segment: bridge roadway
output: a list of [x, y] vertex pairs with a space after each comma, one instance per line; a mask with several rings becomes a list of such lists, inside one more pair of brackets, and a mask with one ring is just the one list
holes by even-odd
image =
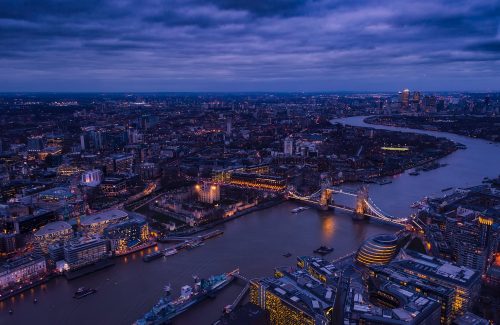
[[[374, 202], [370, 198], [362, 200], [368, 209], [368, 212], [365, 212], [364, 215], [378, 220], [384, 222], [392, 224], [403, 225], [407, 224], [408, 218], [400, 218], [394, 217], [384, 213], [380, 208], [376, 206]], [[318, 197], [323, 190], [320, 190], [308, 196], [301, 196], [289, 190], [288, 194], [290, 198], [311, 204], [317, 206], [319, 205], [319, 201]], [[336, 203], [334, 204], [328, 204], [328, 208], [337, 208], [346, 211], [355, 213], [355, 209], [341, 204]], [[355, 197], [359, 196], [357, 194], [341, 190], [335, 189], [328, 189], [334, 194], [340, 194]]]
[[[339, 194], [354, 197], [358, 197], [358, 194], [333, 187], [323, 188], [308, 196], [302, 196], [291, 190], [286, 190], [282, 191], [278, 190], [272, 190], [265, 188], [260, 188], [258, 186], [250, 188], [259, 190], [277, 192], [284, 192], [291, 198], [317, 206], [319, 203], [319, 198], [323, 191], [327, 190], [332, 194]], [[385, 213], [368, 197], [367, 199], [363, 199], [363, 204], [368, 208], [364, 215], [382, 222], [399, 225], [406, 225], [408, 221], [408, 218], [398, 218]], [[334, 204], [328, 204], [328, 208], [335, 208], [354, 213], [356, 209], [336, 203]], [[231, 186], [235, 186], [235, 184], [222, 182], [221, 184]]]

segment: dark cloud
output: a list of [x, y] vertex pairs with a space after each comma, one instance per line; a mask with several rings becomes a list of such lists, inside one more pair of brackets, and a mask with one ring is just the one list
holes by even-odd
[[[491, 52], [496, 53], [500, 55], [500, 40], [498, 41], [484, 42], [468, 46], [467, 49], [472, 51], [485, 52]], [[497, 57], [497, 59], [500, 59], [500, 57]]]
[[310, 90], [361, 89], [365, 87], [390, 88], [408, 86], [424, 89], [454, 86], [490, 89], [500, 84], [500, 20], [500, 5], [497, 0], [454, 1], [440, 0], [402, 1], [395, 3], [388, 0], [366, 0], [349, 2], [334, 0], [288, 0], [266, 1], [222, 0], [91, 0], [81, 1], [46, 0], [42, 1], [0, 0], [0, 90], [55, 90], [66, 87], [71, 90]]
[[259, 16], [287, 16], [300, 14], [300, 9], [302, 9], [308, 1], [306, 0], [275, 0], [271, 1], [261, 0], [255, 0], [251, 1], [245, 0], [212, 0], [212, 2], [220, 8], [236, 10], [243, 10]]

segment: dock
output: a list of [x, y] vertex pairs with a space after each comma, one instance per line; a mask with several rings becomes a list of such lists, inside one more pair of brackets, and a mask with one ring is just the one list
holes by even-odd
[[187, 237], [179, 236], [169, 236], [163, 237], [158, 241], [166, 243], [169, 242], [174, 243], [178, 243], [167, 248], [169, 249], [175, 249], [179, 251], [190, 248], [194, 248], [198, 246], [191, 246], [196, 243], [202, 243], [207, 240], [217, 237], [223, 234], [222, 230], [217, 229], [202, 235], [194, 236], [185, 236]]

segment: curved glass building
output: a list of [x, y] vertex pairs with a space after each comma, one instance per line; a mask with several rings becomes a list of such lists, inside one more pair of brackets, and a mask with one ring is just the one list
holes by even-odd
[[356, 255], [356, 261], [362, 265], [383, 264], [387, 264], [397, 255], [398, 251], [398, 239], [395, 235], [387, 234], [383, 234], [372, 237], [366, 240], [359, 249]]

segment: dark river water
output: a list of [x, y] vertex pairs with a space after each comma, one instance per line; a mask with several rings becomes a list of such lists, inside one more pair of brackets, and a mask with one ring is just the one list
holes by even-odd
[[[240, 268], [241, 274], [249, 278], [272, 275], [274, 267], [295, 264], [295, 255], [310, 255], [319, 245], [327, 245], [336, 248], [327, 258], [338, 257], [357, 249], [364, 239], [375, 234], [395, 232], [399, 229], [393, 226], [372, 223], [354, 222], [348, 213], [333, 211], [322, 212], [310, 209], [294, 215], [289, 211], [300, 204], [287, 202], [271, 208], [251, 213], [218, 227], [224, 231], [223, 236], [207, 241], [205, 245], [190, 251], [184, 251], [174, 256], [146, 263], [142, 262], [142, 252], [117, 259], [115, 266], [69, 282], [64, 278], [57, 278], [42, 286], [0, 303], [0, 324], [130, 324], [145, 313], [159, 299], [164, 285], [170, 283], [175, 297], [181, 286], [192, 282], [192, 275], [204, 277]], [[448, 166], [414, 176], [404, 174], [394, 177], [391, 184], [370, 186], [369, 193], [375, 203], [385, 211], [393, 215], [407, 215], [412, 212], [408, 205], [426, 195], [441, 195], [442, 188], [480, 184], [484, 176], [495, 177], [500, 171], [500, 146], [486, 141], [437, 132], [424, 132], [438, 136], [445, 136], [466, 145], [468, 150], [460, 150], [443, 159]], [[215, 300], [206, 300], [175, 319], [174, 324], [210, 324], [220, 316], [223, 307], [232, 302], [244, 284], [235, 283], [221, 292]], [[79, 286], [96, 288], [98, 293], [77, 301], [71, 297]], [[347, 124], [366, 126], [361, 117], [337, 120]], [[293, 253], [292, 257], [286, 258], [281, 255], [287, 252]], [[35, 297], [39, 299], [37, 305], [32, 302]], [[13, 315], [8, 314], [9, 308], [14, 311]]]

